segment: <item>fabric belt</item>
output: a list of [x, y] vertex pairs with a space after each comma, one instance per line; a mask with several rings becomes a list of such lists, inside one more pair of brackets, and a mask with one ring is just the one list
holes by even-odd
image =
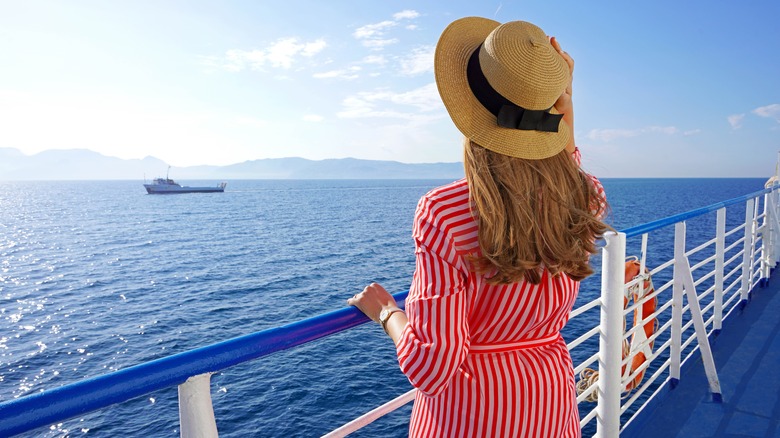
[[469, 354], [481, 354], [498, 353], [535, 348], [552, 344], [558, 341], [561, 337], [560, 333], [555, 333], [545, 337], [528, 340], [522, 340], [509, 342], [484, 344], [470, 344], [469, 349]]

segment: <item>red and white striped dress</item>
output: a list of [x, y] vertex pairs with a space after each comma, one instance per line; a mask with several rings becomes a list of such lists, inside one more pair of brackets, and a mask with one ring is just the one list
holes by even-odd
[[[412, 413], [409, 431], [410, 437], [580, 437], [572, 361], [564, 341], [559, 332], [566, 322], [577, 295], [579, 283], [563, 275], [553, 277], [545, 272], [539, 285], [522, 282], [509, 285], [489, 285], [482, 276], [470, 271], [464, 256], [478, 250], [477, 225], [470, 211], [468, 185], [463, 179], [431, 191], [419, 201], [412, 233], [416, 244], [416, 269], [405, 307], [409, 321], [397, 346], [400, 368], [418, 390]], [[599, 191], [603, 193], [600, 183], [594, 178]], [[579, 162], [579, 153], [573, 156]]]

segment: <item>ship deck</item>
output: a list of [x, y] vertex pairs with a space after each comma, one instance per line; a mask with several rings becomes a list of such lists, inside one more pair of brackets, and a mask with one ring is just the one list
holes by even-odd
[[682, 369], [679, 383], [675, 389], [662, 389], [631, 424], [627, 425], [621, 436], [634, 437], [780, 437], [780, 274], [776, 270], [771, 277], [768, 286], [755, 288], [747, 305], [741, 310], [736, 310], [724, 320], [722, 330], [711, 342], [721, 387], [722, 402], [713, 402], [700, 356], [686, 364]]

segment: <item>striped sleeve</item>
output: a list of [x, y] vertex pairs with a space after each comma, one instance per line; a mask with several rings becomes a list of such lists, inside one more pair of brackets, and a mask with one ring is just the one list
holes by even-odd
[[594, 214], [597, 214], [597, 216], [600, 220], [604, 220], [606, 216], [607, 212], [606, 194], [602, 184], [595, 176], [588, 174], [598, 194], [598, 198], [597, 200], [598, 206], [592, 204], [592, 210]]
[[[597, 205], [593, 205], [591, 210], [594, 214], [598, 214], [599, 219], [603, 220], [606, 215], [606, 194], [602, 184], [595, 176], [585, 173], [590, 179], [598, 194]], [[582, 161], [581, 151], [576, 147], [573, 153], [572, 151], [572, 157], [579, 167]]]
[[465, 285], [467, 280], [455, 266], [457, 257], [452, 244], [451, 236], [433, 222], [437, 214], [435, 203], [423, 197], [418, 208], [413, 232], [416, 248], [416, 269], [406, 303], [406, 311], [409, 321], [396, 348], [401, 369], [413, 385], [426, 395], [433, 396], [443, 391], [467, 355], [469, 345]]

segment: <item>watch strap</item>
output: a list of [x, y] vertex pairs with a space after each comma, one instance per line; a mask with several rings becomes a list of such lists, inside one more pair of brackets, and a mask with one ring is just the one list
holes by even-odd
[[387, 333], [387, 323], [392, 315], [397, 312], [403, 312], [403, 310], [399, 308], [394, 308], [390, 310], [385, 314], [384, 318], [380, 318], [380, 322], [384, 331]]

